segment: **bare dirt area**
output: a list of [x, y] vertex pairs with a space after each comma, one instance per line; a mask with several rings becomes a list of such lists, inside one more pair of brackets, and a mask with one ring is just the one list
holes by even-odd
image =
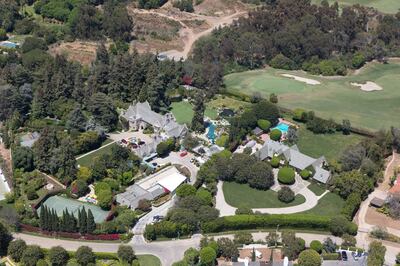
[[204, 0], [201, 4], [197, 5], [194, 13], [182, 12], [172, 6], [171, 2], [169, 2], [159, 9], [149, 10], [138, 9], [132, 4], [128, 6], [128, 11], [137, 25], [134, 34], [138, 39], [132, 42], [132, 46], [140, 52], [160, 52], [170, 58], [178, 60], [181, 58], [186, 59], [192, 49], [193, 45], [199, 38], [208, 34], [214, 29], [220, 27], [227, 26], [240, 17], [246, 16], [248, 11], [251, 7], [244, 4], [237, 0]]
[[94, 42], [78, 41], [72, 42], [64, 42], [53, 45], [49, 48], [50, 53], [54, 56], [55, 55], [60, 55], [62, 54], [66, 56], [68, 60], [76, 61], [84, 65], [88, 65], [95, 60], [96, 55], [96, 51], [98, 44]]
[[224, 16], [233, 14], [240, 10], [244, 12], [247, 8], [247, 6], [243, 3], [237, 0], [204, 0], [201, 4], [194, 6], [195, 12], [197, 14], [209, 16]]
[[399, 230], [400, 230], [400, 221], [398, 220], [393, 219], [390, 217], [384, 214], [377, 211], [373, 208], [369, 207], [366, 214], [365, 219], [368, 224], [378, 225], [382, 225], [385, 227], [393, 228]]

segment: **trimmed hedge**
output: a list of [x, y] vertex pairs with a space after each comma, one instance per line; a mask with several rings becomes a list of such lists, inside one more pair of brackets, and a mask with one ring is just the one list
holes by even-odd
[[310, 171], [306, 169], [302, 170], [300, 173], [300, 177], [301, 175], [302, 179], [306, 180], [309, 179], [310, 175]]
[[270, 138], [275, 141], [279, 141], [281, 139], [282, 133], [279, 129], [274, 129], [272, 130], [271, 130], [270, 134]]
[[324, 261], [325, 260], [338, 260], [339, 258], [339, 253], [325, 253], [321, 254], [321, 255]]
[[240, 215], [221, 217], [213, 221], [202, 224], [202, 229], [204, 233], [211, 233], [227, 231], [251, 229], [274, 228], [279, 224], [279, 228], [295, 228], [319, 230], [329, 231], [330, 222], [330, 218], [322, 216], [299, 214], [273, 214], [269, 215]]
[[280, 169], [278, 173], [278, 181], [283, 184], [290, 185], [295, 183], [295, 173], [293, 169], [289, 167], [284, 167]]
[[280, 161], [279, 157], [274, 156], [274, 157], [271, 158], [270, 163], [273, 168], [278, 168], [280, 163]]

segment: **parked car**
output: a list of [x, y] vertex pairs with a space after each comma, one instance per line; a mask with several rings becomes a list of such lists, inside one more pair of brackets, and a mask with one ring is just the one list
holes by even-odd
[[180, 153], [180, 157], [183, 157], [187, 155], [189, 153], [187, 151], [183, 151]]
[[347, 251], [346, 253], [346, 251], [342, 251], [341, 254], [342, 260], [344, 261], [348, 261]]
[[160, 215], [156, 215], [154, 216], [153, 217], [153, 221], [159, 221], [164, 219], [164, 216]]

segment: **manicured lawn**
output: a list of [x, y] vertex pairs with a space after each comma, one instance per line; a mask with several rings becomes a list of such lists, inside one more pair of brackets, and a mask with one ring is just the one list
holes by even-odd
[[313, 209], [303, 212], [305, 214], [309, 214], [327, 216], [331, 216], [331, 217], [339, 215], [344, 204], [344, 200], [339, 196], [336, 194], [330, 192], [320, 199], [317, 205]]
[[334, 134], [315, 134], [305, 128], [305, 125], [300, 124], [299, 136], [297, 144], [299, 148], [303, 153], [313, 157], [317, 158], [321, 156], [325, 156], [329, 160], [338, 160], [343, 151], [350, 145], [355, 144], [359, 142], [365, 138], [365, 137], [356, 134], [344, 135], [342, 133], [338, 132]]
[[277, 193], [271, 190], [264, 191], [251, 188], [246, 184], [240, 184], [233, 182], [224, 182], [223, 186], [223, 190], [226, 202], [230, 205], [234, 207], [239, 207], [262, 208], [275, 208], [288, 207], [297, 205], [301, 204], [305, 202], [305, 198], [301, 195], [297, 195], [294, 201], [288, 204], [279, 201], [277, 197]]
[[[358, 4], [370, 7], [373, 7], [384, 13], [390, 13], [392, 14], [397, 13], [400, 8], [400, 1], [396, 0], [328, 0], [329, 3], [332, 4], [337, 1], [341, 7], [342, 6]], [[312, 3], [316, 3], [318, 4], [322, 2], [321, 0], [312, 0]]]
[[[77, 160], [78, 165], [88, 167], [90, 167], [95, 158], [100, 156], [104, 154], [110, 154], [113, 146], [117, 145], [118, 144], [114, 143], [110, 145], [109, 145], [94, 152]], [[103, 146], [111, 142], [110, 140], [108, 143], [104, 143]]]
[[319, 196], [323, 194], [326, 190], [326, 187], [322, 185], [315, 182], [312, 182], [308, 187], [315, 195]]
[[[178, 123], [184, 124], [182, 123], [190, 124], [193, 117], [194, 112], [193, 111], [193, 107], [190, 103], [185, 101], [180, 101], [182, 102], [173, 102], [171, 105], [172, 109], [171, 111], [174, 115]], [[205, 111], [205, 116], [209, 117], [212, 119], [216, 119], [218, 115], [216, 110], [212, 108], [207, 107]]]
[[250, 106], [251, 104], [247, 102], [241, 101], [228, 96], [223, 95], [219, 95], [214, 99], [213, 99], [207, 103], [207, 106], [211, 108], [217, 109], [218, 108], [228, 108], [237, 111], [241, 109], [243, 109]]
[[[400, 120], [397, 118], [400, 111], [400, 91], [397, 86], [400, 82], [400, 62], [392, 59], [388, 64], [370, 63], [357, 75], [349, 75], [345, 77], [333, 78], [309, 75], [301, 71], [288, 71], [269, 68], [261, 70], [251, 71], [236, 73], [225, 76], [225, 83], [228, 93], [252, 95], [255, 91], [261, 93], [264, 97], [268, 97], [272, 93], [278, 94], [279, 100], [279, 105], [290, 109], [301, 108], [308, 110], [313, 110], [318, 115], [324, 118], [332, 118], [339, 122], [345, 119], [349, 119], [353, 126], [374, 130], [378, 130], [384, 128], [388, 129], [391, 126], [400, 126]], [[380, 91], [366, 92], [350, 84], [352, 82], [364, 83], [368, 81], [375, 82], [384, 89]], [[284, 77], [280, 74], [289, 74], [317, 80], [322, 83], [318, 85], [308, 85], [305, 83]]]
[[137, 255], [138, 259], [140, 263], [140, 265], [158, 266], [161, 266], [161, 262], [159, 258], [155, 256], [151, 255]]

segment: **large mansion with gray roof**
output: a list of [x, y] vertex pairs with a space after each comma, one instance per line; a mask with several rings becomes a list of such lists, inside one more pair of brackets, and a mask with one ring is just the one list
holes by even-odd
[[312, 178], [324, 184], [328, 182], [330, 177], [330, 172], [324, 169], [323, 167], [326, 163], [326, 159], [323, 156], [317, 159], [311, 157], [300, 152], [296, 144], [290, 147], [280, 142], [274, 141], [269, 139], [265, 142], [263, 146], [260, 150], [256, 152], [256, 156], [261, 160], [270, 159], [275, 156], [283, 156], [289, 165], [300, 171], [306, 169], [312, 168], [314, 174]]
[[173, 137], [178, 138], [182, 137], [186, 135], [188, 131], [186, 125], [181, 125], [177, 123], [175, 118], [172, 113], [167, 113], [163, 115], [157, 113], [152, 110], [149, 103], [146, 101], [142, 103], [138, 102], [134, 102], [121, 116], [127, 120], [129, 124], [130, 129], [137, 130], [141, 130], [145, 129], [151, 125], [156, 133], [160, 133], [164, 132], [168, 137]]

